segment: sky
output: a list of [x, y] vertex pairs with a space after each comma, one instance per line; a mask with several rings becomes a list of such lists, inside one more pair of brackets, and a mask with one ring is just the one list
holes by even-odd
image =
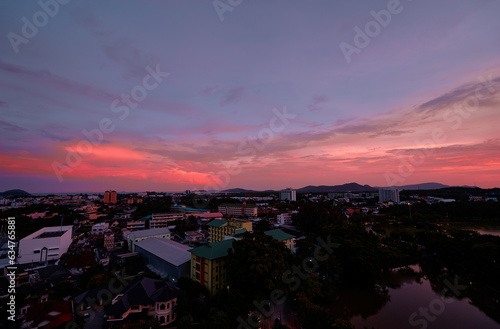
[[490, 188], [500, 186], [500, 19], [500, 0], [432, 0], [300, 1], [296, 0], [136, 1], [96, 1], [44, 0], [40, 1], [0, 1], [0, 191], [19, 188], [32, 193], [94, 191], [146, 191], [221, 190], [237, 187], [260, 190], [355, 182], [375, 186], [392, 186], [429, 182]]

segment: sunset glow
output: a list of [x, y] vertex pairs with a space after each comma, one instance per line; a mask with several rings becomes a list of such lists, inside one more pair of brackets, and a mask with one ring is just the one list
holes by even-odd
[[[387, 8], [387, 1], [374, 1], [358, 4], [332, 1], [302, 2], [245, 2], [220, 21], [210, 1], [202, 3], [166, 2], [119, 4], [120, 17], [115, 8], [106, 2], [69, 2], [28, 42], [19, 45], [17, 54], [6, 36], [0, 43], [0, 191], [17, 188], [33, 192], [103, 191], [110, 188], [121, 191], [247, 188], [259, 190], [355, 182], [377, 186], [401, 185], [428, 182], [489, 188], [500, 186], [500, 38], [499, 1], [402, 2], [403, 10], [348, 63], [339, 45], [343, 42], [353, 44], [354, 26], [362, 26], [371, 20], [370, 11]], [[0, 6], [2, 35], [21, 32], [23, 16], [30, 17], [41, 8], [35, 3], [3, 2]]]

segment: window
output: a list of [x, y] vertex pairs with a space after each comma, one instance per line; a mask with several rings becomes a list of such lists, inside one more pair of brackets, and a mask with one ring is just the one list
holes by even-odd
[[161, 304], [160, 306], [160, 310], [165, 310], [166, 307], [165, 304]]
[[167, 324], [170, 320], [170, 315], [167, 315], [166, 322]]
[[219, 266], [217, 266], [216, 269], [216, 273], [220, 272], [219, 271]]
[[40, 253], [40, 250], [38, 249], [32, 251], [34, 252], [32, 253], [36, 254]]

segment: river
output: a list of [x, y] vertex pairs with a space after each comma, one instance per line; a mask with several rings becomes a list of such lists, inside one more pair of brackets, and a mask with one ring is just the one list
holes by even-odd
[[[407, 328], [430, 329], [439, 329], [443, 328], [464, 329], [476, 328], [489, 329], [500, 329], [500, 324], [488, 316], [478, 308], [471, 304], [471, 300], [461, 293], [462, 289], [466, 289], [468, 283], [451, 280], [433, 281], [433, 284], [423, 273], [419, 265], [411, 267], [417, 274], [393, 271], [384, 275], [387, 287], [376, 292], [356, 291], [346, 291], [341, 294], [331, 309], [338, 315], [349, 318], [356, 329], [372, 328], [379, 329], [403, 329]], [[491, 305], [500, 312], [500, 303], [496, 299], [496, 305]], [[448, 292], [445, 298], [441, 293], [446, 288]], [[456, 293], [449, 293], [454, 289]]]

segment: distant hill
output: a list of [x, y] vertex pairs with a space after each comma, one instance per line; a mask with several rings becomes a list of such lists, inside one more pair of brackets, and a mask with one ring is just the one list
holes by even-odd
[[[450, 186], [438, 183], [432, 182], [428, 182], [430, 183], [425, 183], [409, 185], [399, 186], [395, 186], [392, 188], [397, 188], [401, 190], [432, 190], [450, 187]], [[386, 188], [390, 188], [388, 187], [383, 187]], [[377, 189], [379, 188], [378, 186]]]
[[337, 192], [373, 192], [378, 191], [377, 189], [372, 187], [368, 185], [362, 185], [355, 183], [346, 183], [348, 184], [329, 186], [324, 185], [316, 186], [312, 186], [312, 185], [297, 189], [297, 192], [302, 193], [314, 193]]
[[9, 190], [0, 193], [0, 196], [5, 197], [26, 197], [31, 195], [31, 194], [23, 190], [17, 189], [12, 189], [14, 190]]
[[239, 188], [232, 188], [234, 189], [229, 189], [221, 191], [224, 193], [253, 193], [257, 191], [250, 190]]

